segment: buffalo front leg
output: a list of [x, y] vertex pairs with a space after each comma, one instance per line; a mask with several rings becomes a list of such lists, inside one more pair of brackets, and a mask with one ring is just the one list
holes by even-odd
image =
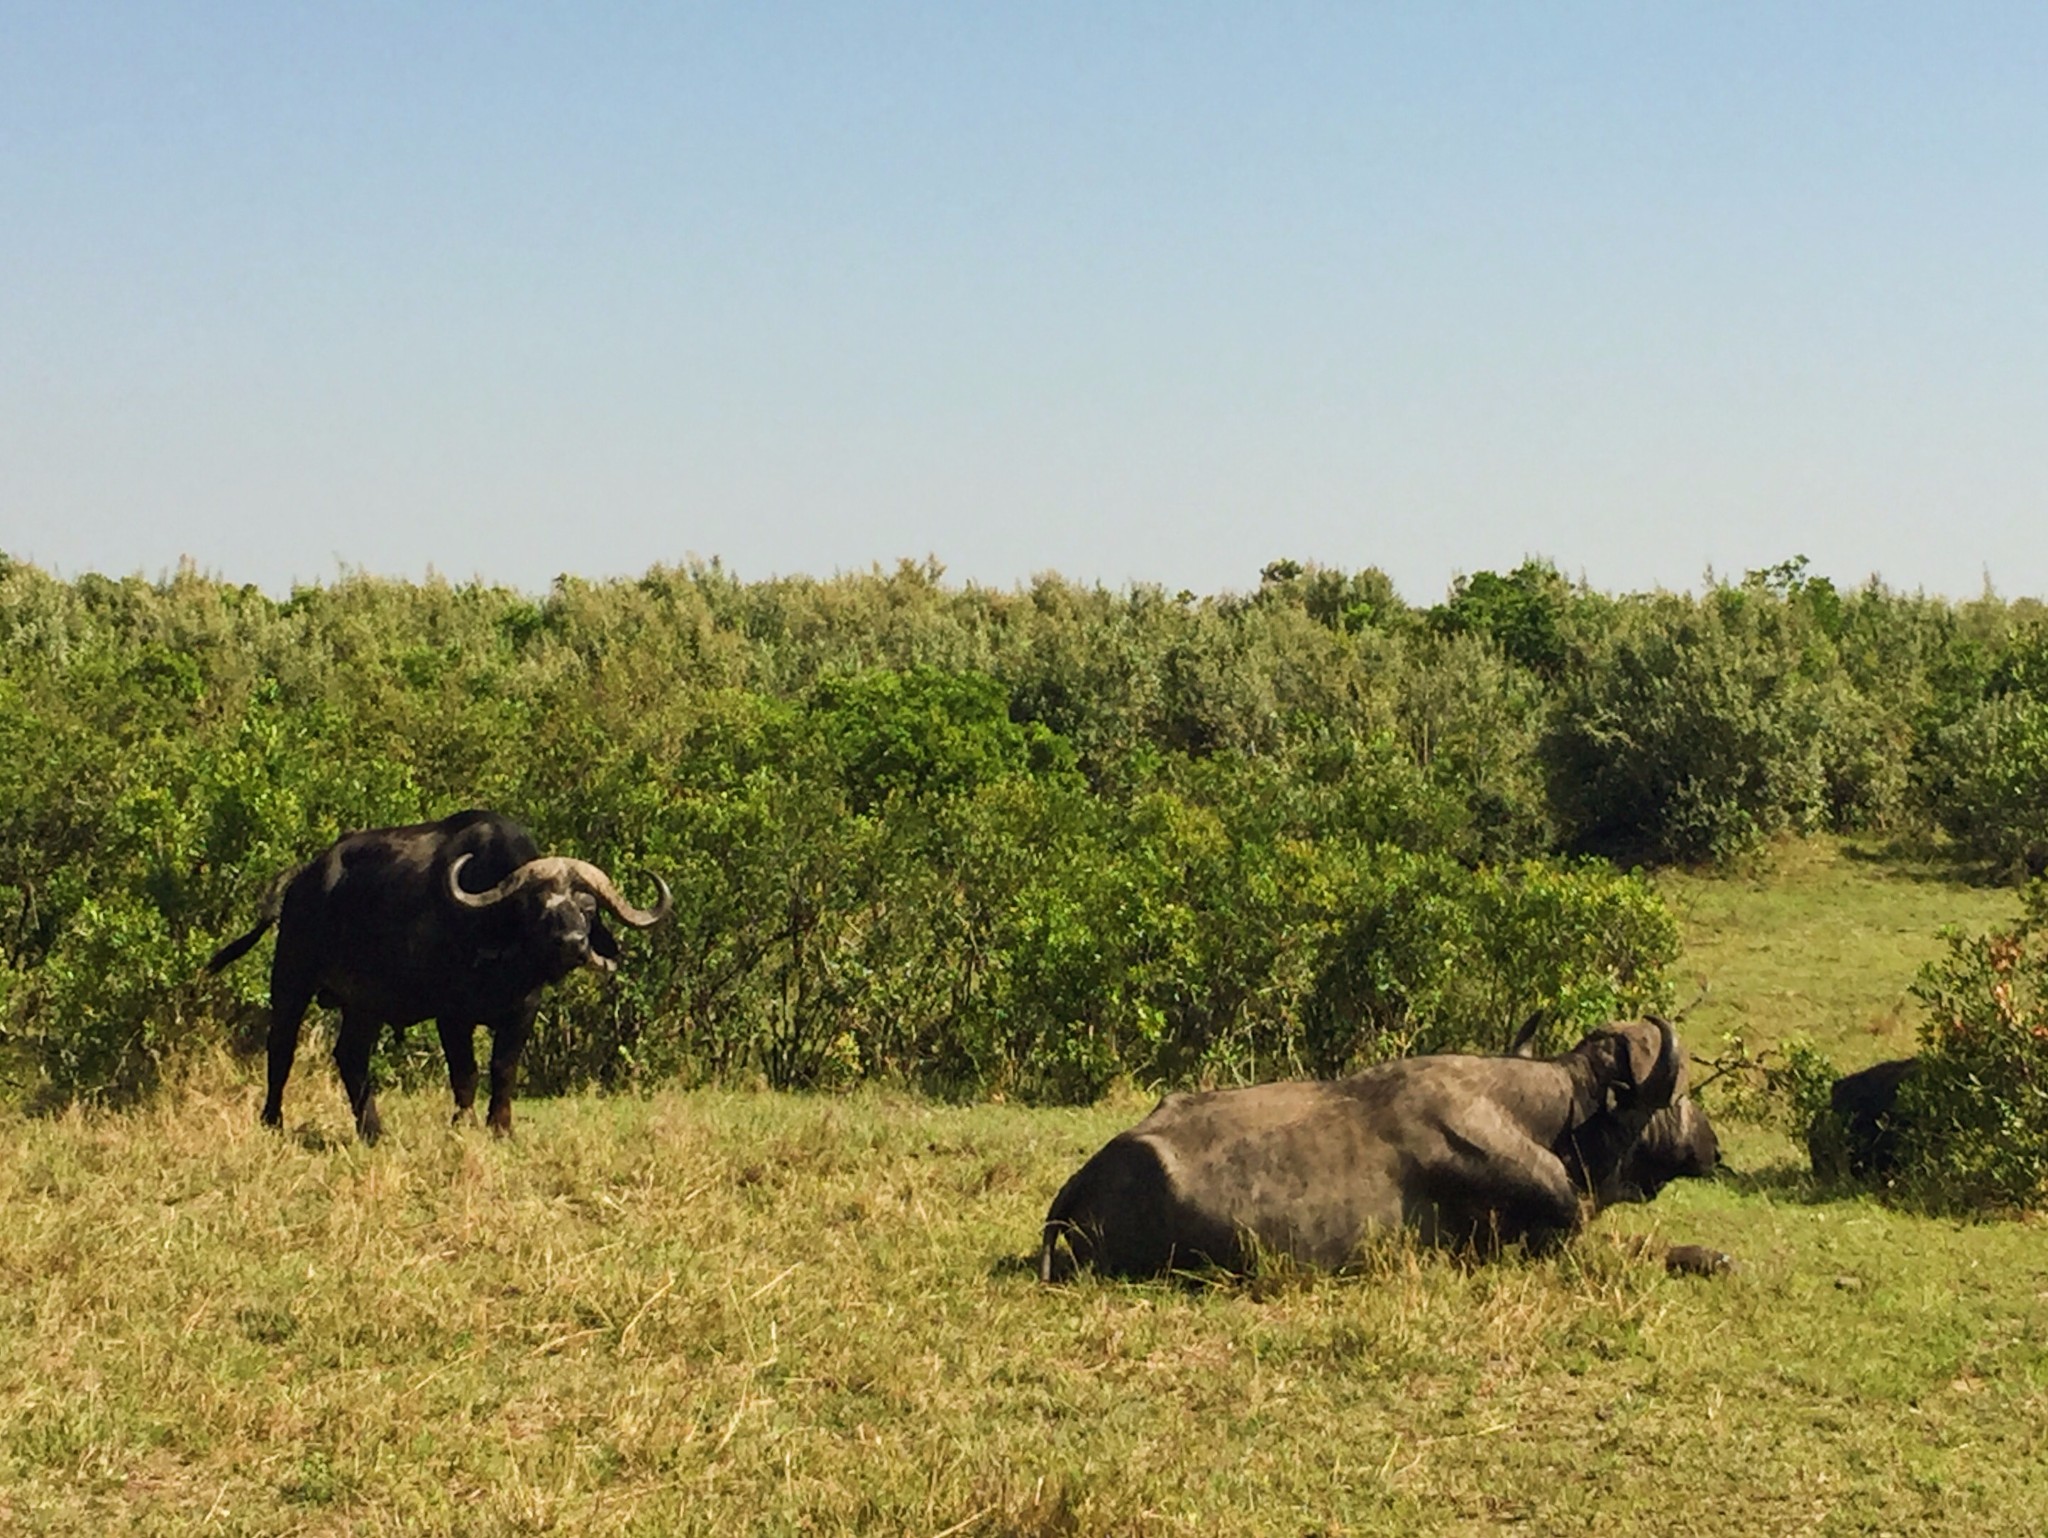
[[370, 1077], [370, 1062], [381, 1022], [375, 1017], [345, 1008], [338, 1031], [333, 1056], [348, 1094], [359, 1134], [365, 1143], [374, 1144], [381, 1135], [381, 1122]]
[[524, 1014], [492, 1027], [492, 1047], [490, 1061], [490, 1097], [486, 1122], [499, 1135], [509, 1135], [512, 1129], [512, 1099], [519, 1059], [532, 1025], [532, 1014]]
[[1547, 1253], [1574, 1236], [1583, 1225], [1585, 1213], [1577, 1192], [1560, 1168], [1554, 1171], [1532, 1161], [1531, 1165], [1504, 1170], [1490, 1198], [1490, 1219], [1481, 1243], [1522, 1244], [1535, 1253]]
[[1486, 1129], [1458, 1139], [1461, 1156], [1442, 1162], [1428, 1172], [1427, 1185], [1431, 1215], [1423, 1224], [1435, 1239], [1471, 1244], [1486, 1252], [1518, 1242], [1537, 1252], [1550, 1250], [1576, 1233], [1584, 1220], [1579, 1195], [1560, 1160], [1546, 1149], [1523, 1136]]
[[472, 1119], [479, 1075], [474, 1046], [475, 1025], [468, 1023], [456, 1023], [443, 1019], [436, 1023], [448, 1070], [449, 1081], [455, 1104], [452, 1123], [459, 1126]]

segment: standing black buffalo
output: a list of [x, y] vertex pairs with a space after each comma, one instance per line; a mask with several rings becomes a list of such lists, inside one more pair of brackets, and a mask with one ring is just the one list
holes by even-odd
[[1241, 1270], [1259, 1249], [1311, 1263], [1333, 1267], [1350, 1261], [1369, 1232], [1407, 1225], [1429, 1240], [1486, 1245], [1519, 1241], [1547, 1247], [1579, 1230], [1588, 1207], [1649, 1198], [1671, 1177], [1710, 1172], [1718, 1149], [1703, 1112], [1684, 1093], [1684, 1056], [1670, 1024], [1649, 1019], [1595, 1032], [1557, 1059], [1449, 1054], [1394, 1060], [1338, 1082], [1286, 1082], [1167, 1097], [1143, 1122], [1116, 1137], [1069, 1179], [1048, 1210], [1042, 1238], [1041, 1277], [1052, 1281], [1061, 1236], [1079, 1261], [1111, 1274], [1138, 1275], [1204, 1262]]
[[492, 1032], [488, 1123], [497, 1133], [509, 1133], [516, 1065], [535, 1018], [542, 988], [584, 965], [613, 971], [620, 948], [597, 912], [600, 905], [631, 928], [651, 927], [670, 912], [671, 894], [659, 877], [660, 905], [645, 911], [627, 904], [603, 869], [578, 859], [544, 856], [520, 824], [487, 811], [469, 810], [433, 823], [352, 833], [274, 884], [257, 926], [213, 955], [207, 969], [216, 973], [245, 953], [274, 922], [279, 928], [271, 974], [267, 1093], [261, 1119], [277, 1126], [304, 1014], [314, 999], [343, 1012], [333, 1052], [364, 1141], [374, 1142], [382, 1129], [368, 1070], [380, 1027], [436, 1019], [460, 1122], [472, 1113], [478, 1087], [473, 1031], [480, 1023]]

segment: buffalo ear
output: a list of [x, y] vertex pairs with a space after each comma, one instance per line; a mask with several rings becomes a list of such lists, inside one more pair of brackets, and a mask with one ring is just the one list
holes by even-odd
[[600, 917], [592, 915], [589, 938], [591, 950], [599, 956], [612, 961], [620, 960], [622, 954], [616, 939], [605, 925]]
[[1683, 1052], [1669, 1023], [1655, 1016], [1621, 1025], [1615, 1033], [1622, 1039], [1624, 1064], [1619, 1066], [1629, 1079], [1630, 1099], [1643, 1108], [1654, 1110], [1669, 1105], [1679, 1098], [1684, 1088], [1685, 1065]]
[[1641, 1085], [1652, 1076], [1662, 1051], [1662, 1040], [1655, 1027], [1646, 1021], [1635, 1021], [1621, 1027], [1618, 1033], [1623, 1039], [1628, 1076], [1632, 1084]]

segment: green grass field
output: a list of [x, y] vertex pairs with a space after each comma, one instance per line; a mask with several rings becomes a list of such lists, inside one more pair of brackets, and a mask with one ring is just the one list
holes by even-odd
[[1725, 877], [1666, 872], [1656, 883], [1680, 921], [1685, 949], [1678, 968], [1681, 1004], [1705, 983], [1708, 994], [1686, 1017], [1689, 1039], [1701, 1049], [1730, 1029], [1761, 1045], [1803, 1035], [1848, 1069], [1912, 1051], [1917, 1018], [1907, 990], [1921, 966], [1943, 952], [1939, 931], [1946, 925], [1976, 932], [2017, 918], [2021, 907], [2015, 889], [1957, 881], [1949, 867], [1924, 859], [1890, 858], [1882, 849], [1851, 842], [1819, 839], [1780, 845], [1749, 873]]
[[[1473, 1268], [1393, 1244], [1345, 1278], [1273, 1275], [1242, 1285], [1037, 1285], [1030, 1261], [1049, 1194], [1082, 1157], [1147, 1107], [1140, 1095], [1080, 1111], [938, 1106], [870, 1092], [839, 1099], [708, 1093], [522, 1102], [516, 1141], [445, 1129], [440, 1095], [389, 1096], [386, 1143], [369, 1152], [351, 1141], [330, 1066], [305, 1052], [283, 1139], [255, 1127], [256, 1089], [220, 1062], [140, 1112], [9, 1123], [0, 1164], [0, 1531], [84, 1533], [1483, 1533], [2024, 1533], [2048, 1529], [2048, 1247], [2039, 1224], [1954, 1224], [1812, 1190], [1781, 1134], [1726, 1127], [1727, 1174], [1607, 1215], [1566, 1255]], [[1854, 1063], [1910, 1040], [1903, 991], [1942, 921], [1981, 925], [2016, 911], [2011, 891], [1969, 888], [1816, 844], [1787, 848], [1761, 878], [1666, 878], [1711, 997], [1687, 1023], [1693, 1037], [1738, 1026], [1760, 1043], [1797, 1030]], [[1730, 1277], [1675, 1278], [1622, 1242], [1637, 1235], [1708, 1243], [1740, 1258]]]

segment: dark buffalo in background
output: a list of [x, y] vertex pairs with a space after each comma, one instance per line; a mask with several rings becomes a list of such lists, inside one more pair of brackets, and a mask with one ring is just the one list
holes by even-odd
[[1809, 1157], [1815, 1174], [1827, 1179], [1845, 1172], [1856, 1179], [1883, 1180], [1896, 1172], [1903, 1124], [1896, 1104], [1901, 1087], [1917, 1070], [1918, 1059], [1911, 1057], [1884, 1061], [1837, 1079], [1831, 1088], [1829, 1111], [1817, 1114], [1808, 1130]]
[[214, 954], [207, 969], [216, 973], [249, 950], [274, 922], [278, 932], [271, 972], [267, 1093], [261, 1119], [280, 1126], [283, 1091], [295, 1057], [303, 1015], [313, 1001], [342, 1010], [333, 1053], [363, 1139], [374, 1143], [382, 1128], [370, 1079], [370, 1059], [382, 1027], [436, 1020], [460, 1122], [474, 1110], [478, 1075], [473, 1034], [479, 1024], [491, 1031], [489, 1126], [509, 1133], [516, 1066], [536, 1016], [542, 989], [582, 966], [612, 971], [621, 952], [599, 909], [634, 929], [652, 926], [668, 914], [672, 899], [664, 881], [656, 909], [642, 910], [627, 903], [603, 869], [582, 860], [543, 855], [521, 824], [491, 812], [471, 809], [436, 822], [351, 833], [274, 885], [256, 926]]
[[1076, 1262], [1116, 1275], [1145, 1275], [1205, 1262], [1240, 1271], [1260, 1252], [1284, 1254], [1313, 1265], [1339, 1266], [1351, 1260], [1371, 1231], [1407, 1226], [1427, 1240], [1490, 1246], [1517, 1241], [1544, 1248], [1577, 1233], [1588, 1212], [1617, 1201], [1648, 1199], [1672, 1177], [1710, 1173], [1719, 1150], [1703, 1112], [1685, 1096], [1685, 1055], [1669, 1022], [1651, 1019], [1594, 1032], [1557, 1059], [1449, 1054], [1396, 1060], [1338, 1081], [1286, 1082], [1166, 1097], [1144, 1122], [1112, 1139], [1065, 1184], [1048, 1210], [1041, 1243], [1040, 1277], [1053, 1281], [1062, 1237]]

